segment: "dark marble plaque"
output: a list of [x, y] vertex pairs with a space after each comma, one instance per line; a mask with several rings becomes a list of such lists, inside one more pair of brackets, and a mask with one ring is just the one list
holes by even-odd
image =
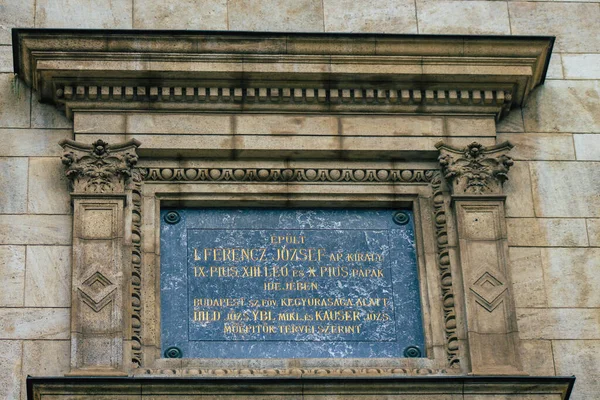
[[412, 213], [408, 210], [343, 209], [167, 209], [161, 212], [161, 346], [169, 355], [190, 358], [275, 358], [384, 357], [425, 356]]

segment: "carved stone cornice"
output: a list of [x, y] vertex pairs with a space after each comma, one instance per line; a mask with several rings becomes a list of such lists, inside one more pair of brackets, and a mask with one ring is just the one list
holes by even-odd
[[39, 93], [41, 101], [54, 104], [71, 114], [71, 110], [100, 109], [198, 111], [251, 111], [357, 113], [464, 113], [502, 116], [513, 106], [522, 104], [529, 92], [544, 81], [554, 37], [385, 35], [379, 34], [338, 34], [147, 31], [17, 29], [13, 33], [15, 72]]
[[474, 142], [462, 149], [451, 147], [440, 142], [435, 145], [440, 152], [439, 159], [444, 177], [451, 183], [452, 190], [454, 195], [473, 194], [477, 195], [486, 194], [502, 194], [502, 185], [508, 178], [507, 174], [513, 163], [513, 159], [505, 154], [513, 147], [508, 141], [494, 146], [486, 147], [478, 143]]
[[132, 173], [132, 169], [137, 162], [138, 158], [135, 151], [140, 144], [136, 139], [117, 145], [111, 145], [99, 139], [90, 145], [66, 139], [60, 142], [64, 150], [62, 161], [66, 168], [66, 175], [71, 180], [73, 193], [105, 194], [120, 193], [125, 192], [125, 186]]

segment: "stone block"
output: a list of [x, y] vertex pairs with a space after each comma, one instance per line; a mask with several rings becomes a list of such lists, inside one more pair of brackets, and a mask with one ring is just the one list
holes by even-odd
[[510, 268], [513, 290], [513, 295], [516, 307], [547, 307], [546, 292], [542, 267], [541, 248], [510, 247], [509, 252]]
[[597, 33], [600, 29], [600, 9], [597, 4], [572, 3], [560, 2], [523, 2], [509, 1], [508, 6], [510, 14], [511, 29], [513, 35], [552, 35], [558, 37], [554, 46], [554, 52], [586, 52], [591, 53], [600, 52], [600, 42], [597, 38]]
[[132, 28], [132, 0], [108, 0], [86, 1], [52, 0], [37, 0], [35, 14], [35, 23], [36, 27], [45, 28], [68, 28], [72, 29], [79, 28], [112, 29], [123, 29]]
[[[23, 342], [23, 352], [22, 371], [21, 376], [40, 376], [44, 377], [53, 376], [61, 376], [69, 372], [70, 364], [70, 341], [66, 340], [34, 340]], [[22, 379], [22, 393], [25, 393], [26, 388], [24, 379]]]
[[130, 134], [197, 134], [208, 135], [210, 134], [223, 135], [232, 133], [231, 122], [231, 117], [226, 115], [182, 114], [169, 114], [165, 113], [157, 114], [147, 114], [141, 113], [127, 115], [127, 121], [126, 132]]
[[466, 117], [468, 118], [452, 117], [446, 117], [446, 135], [451, 136], [495, 136], [496, 132], [495, 121], [493, 117], [484, 118]]
[[43, 104], [34, 99], [32, 102], [31, 113], [31, 126], [34, 128], [72, 128], [73, 124], [65, 115], [63, 111], [58, 111], [54, 105]]
[[543, 246], [556, 247], [587, 246], [588, 242], [585, 220], [581, 219], [571, 219], [559, 218], [553, 219], [531, 218], [507, 218], [508, 241], [510, 246], [545, 247]]
[[70, 216], [66, 215], [0, 215], [0, 244], [18, 244], [67, 245], [71, 244], [72, 238], [72, 220]]
[[9, 1], [11, 0], [0, 2], [0, 44], [10, 45], [12, 43], [11, 28], [26, 28], [34, 26], [34, 8], [35, 0]]
[[384, 116], [368, 117], [359, 116], [355, 117], [340, 117], [342, 134], [346, 136], [444, 136], [444, 122], [443, 118], [437, 117], [399, 116], [388, 117]]
[[432, 34], [510, 34], [509, 16], [505, 2], [477, 1], [464, 2], [448, 0], [416, 0], [419, 33]]
[[548, 248], [542, 250], [542, 262], [547, 293], [548, 307], [569, 307], [578, 308], [593, 307], [600, 308], [600, 277], [598, 273], [598, 263], [600, 259], [600, 248]]
[[600, 162], [530, 162], [534, 206], [537, 217], [600, 217], [600, 177], [598, 173]]
[[133, 28], [138, 29], [169, 29], [212, 30], [227, 30], [227, 0], [175, 0], [167, 2], [134, 2], [133, 23]]
[[507, 116], [497, 123], [496, 128], [497, 133], [505, 133], [503, 132], [512, 133], [525, 132], [523, 117], [521, 108], [516, 108], [511, 110]]
[[13, 72], [13, 67], [12, 46], [6, 46], [0, 45], [0, 73], [7, 72]]
[[0, 175], [0, 213], [11, 214], [27, 213], [27, 186], [28, 158], [12, 157], [10, 158], [0, 158], [0, 171], [3, 171]]
[[336, 117], [320, 116], [297, 116], [275, 115], [264, 115], [239, 115], [235, 117], [235, 134], [244, 135], [338, 135], [338, 120]]
[[71, 130], [63, 130], [23, 129], [0, 129], [0, 143], [3, 143], [0, 147], [0, 156], [58, 156], [62, 155], [62, 148], [58, 145], [59, 141], [72, 137]]
[[127, 115], [123, 113], [109, 113], [87, 112], [74, 112], [74, 134], [108, 134], [112, 135], [117, 134], [122, 134], [126, 133], [127, 125]]
[[552, 350], [552, 343], [548, 340], [522, 340], [520, 343], [520, 353], [524, 371], [530, 375], [535, 376], [555, 376], [554, 362]]
[[0, 310], [0, 339], [69, 339], [70, 317], [70, 310], [67, 308], [4, 308]]
[[39, 214], [70, 214], [71, 210], [68, 179], [65, 174], [64, 166], [59, 158], [47, 158], [31, 158], [29, 165], [29, 175], [28, 212]]
[[565, 54], [562, 56], [565, 79], [600, 79], [600, 54]]
[[0, 347], [2, 350], [0, 353], [0, 398], [5, 399], [12, 399], [16, 400], [20, 398], [20, 386], [22, 378], [22, 341], [16, 340], [0, 340]]
[[30, 89], [20, 80], [12, 74], [6, 73], [1, 73], [0, 76], [0, 107], [0, 127], [28, 128], [30, 125], [30, 109], [29, 105], [30, 99]]
[[417, 33], [417, 29], [415, 8], [415, 4], [413, 0], [379, 0], [375, 2], [367, 0], [324, 0], [323, 4], [324, 10], [325, 32], [360, 32], [383, 33]]
[[230, 0], [228, 3], [228, 29], [233, 30], [258, 31], [313, 32], [322, 32], [324, 28], [322, 0]]
[[546, 75], [546, 79], [564, 79], [562, 59], [561, 53], [553, 52], [551, 56]]
[[524, 110], [524, 119], [526, 131], [531, 132], [570, 132], [587, 133], [600, 132], [600, 85], [600, 81], [550, 80], [533, 92], [527, 100]]
[[2, 290], [0, 290], [0, 307], [6, 307], [23, 306], [25, 271], [25, 246], [0, 246], [0, 282], [2, 282]]
[[600, 339], [600, 309], [546, 308], [517, 308], [517, 317], [520, 339]]
[[575, 149], [575, 152], [577, 160], [581, 160], [600, 161], [600, 134], [574, 134], [573, 137]]
[[523, 161], [516, 161], [510, 170], [509, 175], [509, 180], [504, 183], [504, 192], [507, 196], [506, 203], [506, 215], [509, 217], [534, 217], [533, 200], [531, 190], [531, 185], [529, 167], [528, 163]]
[[596, 399], [600, 390], [600, 341], [596, 340], [590, 341], [568, 340], [557, 340], [553, 342], [553, 351], [557, 375], [568, 376], [575, 375], [577, 379], [571, 399], [578, 400]]
[[25, 307], [70, 307], [71, 303], [71, 246], [27, 246], [27, 270], [25, 286], [26, 297], [25, 302]]
[[[510, 152], [511, 157], [516, 160], [575, 160], [575, 152], [573, 146], [573, 138], [571, 134], [561, 133], [556, 134], [550, 133], [503, 133], [498, 135], [498, 141], [502, 142], [506, 140], [510, 141], [515, 147]], [[509, 173], [509, 180], [511, 175]]]
[[587, 230], [589, 241], [590, 246], [600, 247], [600, 219], [587, 219], [586, 222]]

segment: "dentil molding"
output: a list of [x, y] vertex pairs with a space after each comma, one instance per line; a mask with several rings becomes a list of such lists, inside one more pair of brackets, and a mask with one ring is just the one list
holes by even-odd
[[73, 110], [97, 109], [232, 112], [426, 113], [494, 114], [499, 119], [514, 106], [519, 106], [533, 89], [544, 81], [554, 39], [550, 37], [416, 35], [174, 31], [13, 29], [14, 72], [37, 92], [42, 102], [55, 104], [70, 116]]

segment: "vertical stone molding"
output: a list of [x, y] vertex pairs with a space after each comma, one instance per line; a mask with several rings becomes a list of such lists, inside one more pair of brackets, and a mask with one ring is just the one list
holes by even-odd
[[140, 142], [132, 141], [112, 146], [99, 139], [91, 145], [65, 140], [60, 143], [65, 151], [62, 160], [66, 167], [66, 174], [72, 182], [73, 222], [73, 263], [72, 286], [71, 339], [71, 375], [124, 375], [124, 345], [127, 338], [127, 321], [126, 316], [128, 293], [126, 278], [129, 267], [129, 255], [125, 250], [127, 241], [124, 218], [127, 197], [126, 186], [137, 161], [136, 149]]
[[439, 159], [443, 174], [452, 190], [453, 207], [457, 224], [458, 249], [465, 300], [465, 320], [467, 328], [471, 372], [475, 375], [508, 375], [523, 374], [518, 351], [518, 334], [515, 309], [508, 271], [508, 247], [502, 186], [514, 161], [506, 154], [513, 146], [507, 142], [488, 148], [475, 142], [462, 149], [455, 148], [439, 143], [435, 146], [440, 150]]

